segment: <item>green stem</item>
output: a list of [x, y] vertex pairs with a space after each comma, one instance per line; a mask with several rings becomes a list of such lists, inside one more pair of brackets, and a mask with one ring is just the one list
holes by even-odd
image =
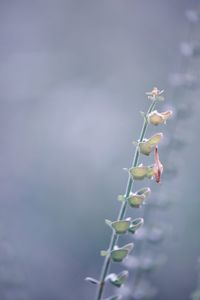
[[[112, 251], [118, 240], [118, 235], [113, 231], [110, 241], [108, 252], [110, 254], [106, 256], [104, 262], [101, 273], [100, 282], [98, 289], [97, 294], [96, 300], [101, 300], [104, 289], [105, 283], [105, 279], [109, 271], [111, 260], [110, 252]], [[132, 188], [133, 182], [131, 175], [129, 175], [128, 181], [125, 194], [125, 200], [122, 204], [120, 210], [117, 221], [118, 220], [122, 220], [124, 217], [126, 212], [127, 206], [127, 198], [128, 198]], [[145, 117], [139, 140], [139, 142], [143, 141], [147, 129], [148, 123]], [[137, 145], [135, 152], [132, 164], [132, 167], [136, 167], [138, 163], [139, 157], [139, 149]], [[156, 103], [155, 99], [151, 104], [147, 112], [147, 114], [148, 114], [153, 111], [154, 108]]]

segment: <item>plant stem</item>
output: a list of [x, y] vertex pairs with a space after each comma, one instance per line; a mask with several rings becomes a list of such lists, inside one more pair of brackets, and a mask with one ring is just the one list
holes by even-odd
[[[109, 253], [105, 258], [101, 273], [99, 288], [98, 288], [96, 300], [101, 300], [103, 294], [105, 283], [105, 279], [109, 271], [111, 260], [110, 252], [112, 251], [118, 240], [118, 235], [113, 231], [110, 241], [109, 247], [108, 251]], [[131, 175], [129, 175], [125, 195], [125, 200], [126, 201], [122, 202], [118, 217], [118, 221], [123, 219], [125, 215], [127, 207], [127, 198], [128, 198], [132, 188], [133, 182]], [[148, 122], [146, 118], [145, 116], [143, 126], [140, 135], [139, 142], [142, 142], [144, 138], [148, 126]], [[138, 163], [139, 157], [139, 150], [138, 145], [135, 150], [133, 161], [132, 163], [132, 167], [136, 167]], [[147, 114], [148, 114], [153, 111], [154, 108], [157, 101], [155, 99], [151, 104], [147, 112]]]

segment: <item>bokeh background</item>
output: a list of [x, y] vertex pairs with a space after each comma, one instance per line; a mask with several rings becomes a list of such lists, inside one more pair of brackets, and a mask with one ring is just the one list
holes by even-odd
[[[148, 109], [149, 102], [144, 94], [155, 86], [165, 90], [165, 103], [161, 103], [160, 109], [174, 107], [175, 114], [170, 126], [159, 129], [166, 133], [166, 139], [161, 146], [163, 164], [177, 168], [177, 173], [170, 181], [164, 177], [160, 185], [153, 184], [152, 191], [158, 194], [164, 184], [166, 196], [173, 198], [173, 207], [167, 212], [171, 230], [161, 250], [169, 257], [167, 263], [156, 273], [152, 279], [159, 292], [155, 299], [188, 300], [196, 285], [196, 265], [200, 250], [199, 228], [200, 224], [199, 183], [199, 133], [200, 127], [199, 116], [200, 110], [198, 89], [175, 93], [169, 81], [169, 74], [180, 71], [182, 61], [179, 44], [188, 38], [188, 23], [185, 13], [188, 9], [194, 9], [198, 1], [174, 0], [105, 0], [100, 1], [78, 0], [22, 0], [14, 1], [0, 0], [0, 296], [1, 300], [63, 300], [94, 299], [95, 287], [83, 281], [86, 276], [98, 277], [103, 260], [99, 255], [101, 249], [107, 248], [111, 231], [104, 224], [104, 218], [115, 219], [119, 208], [116, 198], [118, 194], [124, 193], [128, 174], [121, 169], [130, 165], [134, 148], [132, 141], [138, 139], [142, 121], [139, 111]], [[165, 148], [170, 133], [180, 138], [185, 144], [172, 151], [169, 160]], [[188, 106], [188, 114], [177, 125], [176, 108], [183, 101]], [[199, 60], [195, 64], [198, 73]], [[139, 210], [135, 213], [139, 216], [143, 213]]]

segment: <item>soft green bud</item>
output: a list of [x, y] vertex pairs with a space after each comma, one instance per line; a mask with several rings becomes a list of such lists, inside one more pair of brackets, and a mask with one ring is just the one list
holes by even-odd
[[118, 234], [122, 234], [126, 233], [130, 225], [131, 221], [131, 219], [130, 218], [126, 218], [128, 219], [116, 221], [112, 223], [112, 226], [116, 233]]
[[152, 151], [155, 147], [160, 141], [163, 136], [163, 134], [161, 133], [157, 133], [155, 134], [151, 137], [149, 139], [145, 139], [141, 142], [139, 142], [139, 149], [140, 153], [141, 153], [148, 156]]
[[134, 180], [141, 180], [145, 178], [147, 174], [148, 167], [141, 165], [142, 166], [134, 167], [130, 168], [129, 171], [132, 176]]
[[133, 248], [134, 244], [133, 243], [129, 243], [131, 244], [128, 244], [124, 246], [119, 248], [118, 246], [115, 246], [113, 250], [111, 252], [111, 257], [114, 262], [119, 262], [123, 261], [123, 260], [130, 252]]
[[140, 153], [141, 153], [148, 156], [151, 152], [153, 149], [152, 145], [148, 142], [148, 140], [144, 141], [139, 143], [139, 149]]
[[119, 249], [113, 250], [111, 253], [111, 257], [114, 262], [121, 262], [128, 254], [128, 250], [120, 248]]
[[132, 194], [134, 193], [130, 194], [128, 198], [128, 202], [131, 207], [136, 207], [136, 208], [140, 207], [140, 205], [144, 202], [145, 196], [143, 195]]
[[128, 198], [128, 202], [131, 207], [135, 207], [137, 208], [141, 206], [139, 205], [142, 205], [146, 197], [149, 196], [149, 195], [151, 191], [149, 187], [144, 187], [146, 188], [143, 188], [139, 190], [135, 193], [130, 193], [130, 194]]
[[128, 273], [129, 275], [128, 271], [122, 271], [121, 273], [117, 274], [113, 273], [109, 274], [106, 278], [107, 281], [108, 279], [111, 283], [112, 284], [117, 287], [121, 287], [121, 284], [122, 286], [128, 277]]

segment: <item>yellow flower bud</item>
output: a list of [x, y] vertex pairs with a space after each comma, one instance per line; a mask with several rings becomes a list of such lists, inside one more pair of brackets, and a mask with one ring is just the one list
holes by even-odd
[[160, 113], [156, 110], [152, 111], [149, 115], [148, 113], [147, 118], [148, 122], [156, 126], [160, 124], [166, 123], [167, 119], [171, 117], [173, 112], [171, 110]]

